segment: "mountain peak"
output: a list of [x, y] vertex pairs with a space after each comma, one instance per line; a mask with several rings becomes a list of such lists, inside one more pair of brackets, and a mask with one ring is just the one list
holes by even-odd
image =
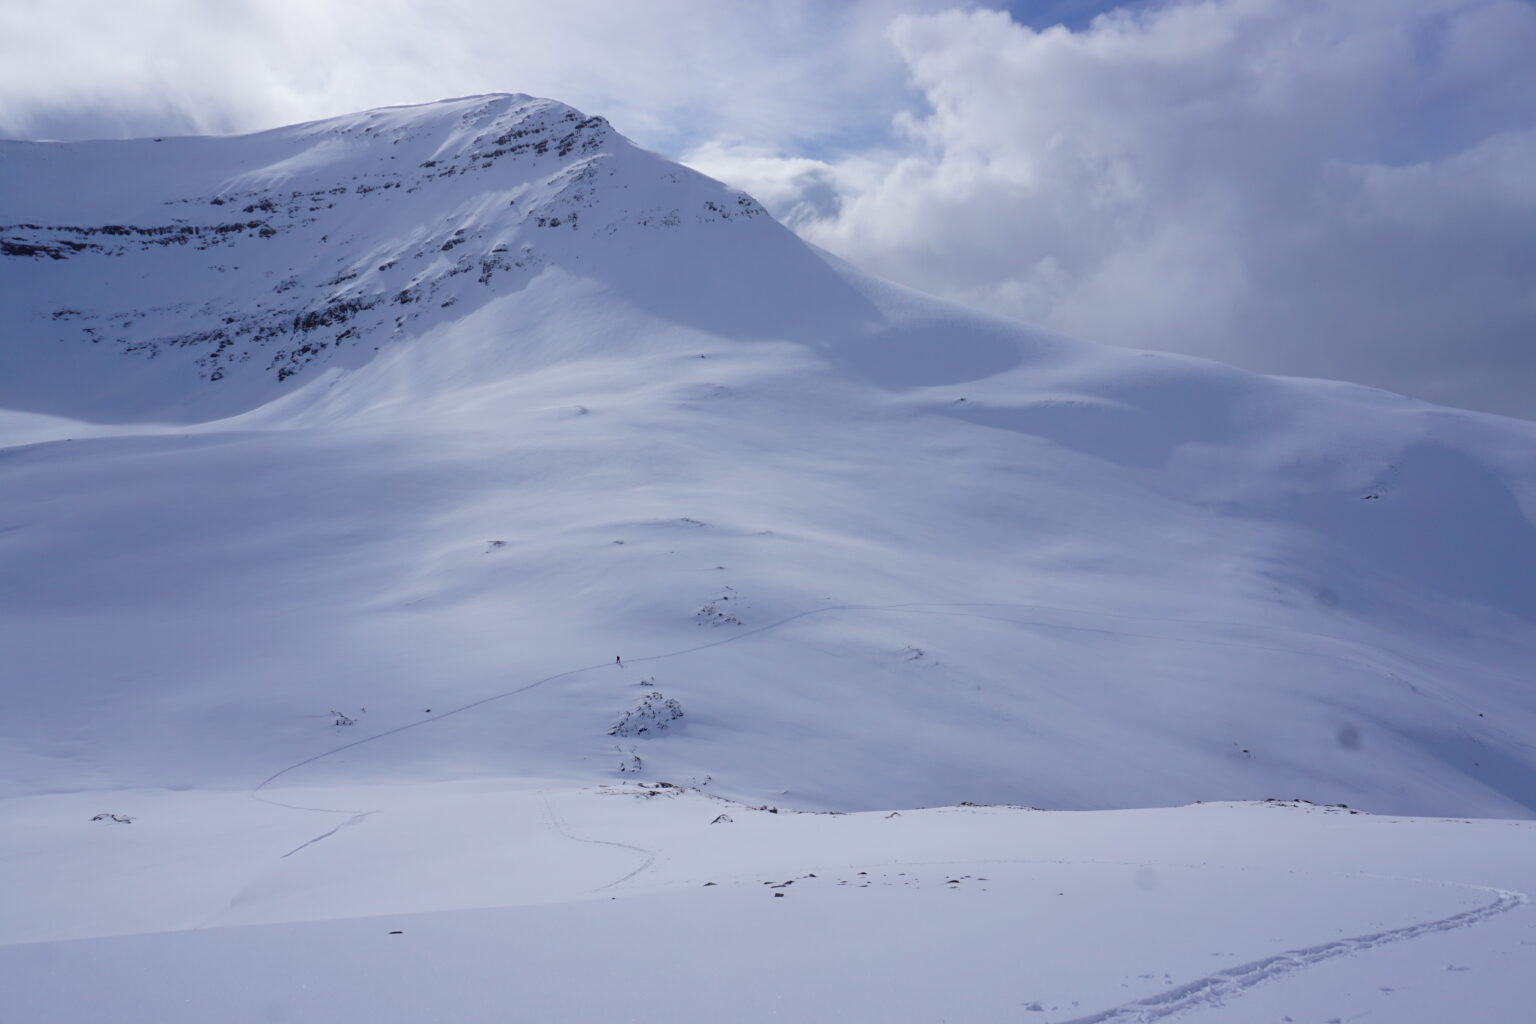
[[[179, 419], [226, 415], [271, 398], [272, 389], [341, 354], [352, 362], [387, 344], [523, 284], [549, 266], [601, 258], [628, 236], [766, 218], [753, 199], [635, 146], [603, 120], [558, 102], [517, 94], [496, 94], [374, 110], [246, 135], [76, 143], [15, 143], [0, 149], [7, 187], [0, 191], [0, 255], [8, 275], [21, 284], [0, 301], [0, 315], [25, 326], [30, 346], [73, 348], [69, 387], [35, 379], [35, 359], [11, 352], [12, 404], [49, 412], [167, 416]], [[155, 365], [125, 374], [119, 363], [81, 354], [93, 348]]]

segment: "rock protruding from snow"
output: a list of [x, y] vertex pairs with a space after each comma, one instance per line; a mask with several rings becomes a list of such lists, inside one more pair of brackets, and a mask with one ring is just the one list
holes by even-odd
[[677, 700], [665, 697], [659, 690], [645, 694], [636, 707], [625, 712], [609, 731], [609, 736], [628, 737], [638, 737], [653, 736], [667, 731], [683, 719], [684, 715], [680, 704]]

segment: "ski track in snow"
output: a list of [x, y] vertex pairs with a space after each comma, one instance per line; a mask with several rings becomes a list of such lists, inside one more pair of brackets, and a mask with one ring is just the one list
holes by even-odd
[[[966, 617], [1052, 629], [1068, 629], [1077, 633], [1094, 633], [1173, 643], [1194, 643], [1201, 646], [1222, 646], [1331, 660], [1378, 671], [1382, 667], [1365, 661], [1360, 657], [1230, 640], [1208, 640], [1195, 637], [1175, 637], [1152, 633], [1131, 633], [1125, 629], [1107, 629], [1100, 626], [1080, 626], [1037, 619], [1003, 619], [999, 617], [944, 609], [981, 608], [1034, 608], [1070, 614], [1104, 614], [1125, 619], [1142, 619], [1122, 613], [1090, 613], [1077, 608], [1060, 608], [1050, 605], [1006, 605], [1002, 603], [968, 602], [941, 603], [929, 602], [908, 602], [897, 605], [829, 605], [824, 608], [813, 608], [729, 637], [674, 651], [630, 659], [624, 665], [637, 665], [671, 659], [759, 636], [801, 619], [844, 611], [873, 611]], [[611, 667], [611, 661], [565, 670], [513, 689], [490, 695], [418, 722], [410, 722], [313, 755], [268, 775], [250, 791], [252, 798], [292, 811], [313, 811], [325, 814], [374, 814], [345, 808], [314, 808], [264, 797], [261, 792], [284, 775], [328, 757], [412, 729], [417, 729], [491, 703], [521, 694], [559, 680]], [[1280, 628], [1252, 623], [1218, 623], [1189, 620], [1189, 625], [1220, 625], [1229, 628]], [[1341, 643], [1351, 643], [1341, 638], [1286, 629], [1288, 633], [1299, 633]], [[1183, 622], [1187, 620], [1144, 617], [1147, 622]]]
[[358, 824], [374, 812], [365, 812], [356, 814], [329, 830], [305, 842], [299, 846], [282, 855], [284, 859], [298, 852], [335, 834], [344, 828]]
[[634, 845], [615, 841], [593, 839], [577, 836], [568, 831], [551, 806], [545, 793], [540, 790], [539, 795], [547, 825], [555, 832], [570, 841], [619, 848], [639, 854], [643, 859], [642, 863], [632, 870], [613, 880], [588, 890], [590, 892], [599, 892], [616, 886], [633, 878], [650, 867], [657, 860], [655, 851]]
[[[1146, 998], [1088, 1016], [1057, 1022], [1061, 1024], [1149, 1024], [1175, 1015], [1222, 1006], [1256, 986], [1340, 956], [1354, 955], [1380, 946], [1475, 924], [1530, 902], [1527, 894], [1484, 886], [1466, 887], [1496, 896], [1493, 902], [1449, 917], [1284, 952], [1209, 975]], [[983, 603], [916, 603], [879, 606], [837, 605], [803, 611], [744, 633], [671, 652], [629, 659], [625, 664], [640, 664], [679, 657], [758, 636], [809, 617], [838, 612], [888, 612], [960, 616], [999, 620], [1024, 625], [1117, 635], [1174, 642], [1233, 647], [1317, 657], [1375, 668], [1360, 657], [1235, 641], [1192, 638], [986, 615], [961, 609], [1023, 608], [1229, 628], [1280, 628], [1092, 612], [1046, 605]], [[282, 855], [288, 857], [377, 812], [292, 805], [263, 796], [260, 791], [286, 774], [346, 750], [416, 728], [577, 675], [610, 667], [607, 661], [556, 673], [519, 687], [470, 702], [423, 721], [411, 723], [321, 752], [272, 773], [251, 791], [252, 798], [288, 809], [352, 815], [346, 821]], [[601, 892], [631, 880], [655, 864], [656, 851], [626, 843], [577, 836], [566, 829], [543, 791], [538, 793], [548, 828], [570, 841], [617, 848], [639, 855], [639, 866], [588, 891]], [[1305, 634], [1348, 645], [1346, 640], [1321, 634]]]
[[1288, 951], [1236, 966], [1173, 988], [1162, 993], [1087, 1016], [1060, 1021], [1056, 1024], [1147, 1024], [1187, 1012], [1221, 1007], [1250, 989], [1271, 980], [1281, 978], [1333, 958], [1361, 953], [1385, 945], [1472, 925], [1529, 903], [1528, 894], [1485, 886], [1469, 885], [1461, 887], [1495, 896], [1494, 902], [1444, 918]]
[[[1151, 998], [1063, 1024], [1141, 1024], [1198, 1007], [1218, 1005], [1262, 981], [1302, 969], [1314, 963], [1427, 933], [1470, 925], [1529, 901], [1527, 895], [1484, 887], [1472, 887], [1499, 896], [1494, 903], [1449, 918], [1283, 953], [1197, 980]], [[1192, 644], [1231, 647], [1315, 657], [1381, 670], [1361, 657], [1235, 641], [1182, 637], [987, 615], [961, 609], [1022, 608], [1176, 623], [1187, 620], [1106, 613], [1035, 604], [963, 603], [915, 603], [888, 605], [835, 605], [804, 611], [736, 635], [671, 652], [629, 659], [630, 665], [671, 659], [759, 636], [808, 617], [838, 612], [888, 612], [973, 617], [1024, 625]], [[286, 858], [378, 812], [294, 805], [261, 795], [261, 790], [288, 773], [346, 750], [416, 728], [577, 675], [610, 667], [606, 662], [568, 670], [453, 708], [428, 720], [413, 722], [312, 755], [271, 774], [250, 792], [254, 799], [287, 809], [351, 815], [347, 820], [282, 855]], [[655, 851], [626, 843], [575, 836], [562, 825], [543, 792], [539, 793], [548, 827], [570, 841], [621, 848], [644, 858], [636, 869], [588, 891], [597, 892], [625, 883], [649, 868], [656, 859]], [[1186, 624], [1232, 628], [1282, 628], [1189, 620]], [[1343, 638], [1306, 633], [1319, 639], [1348, 644]]]

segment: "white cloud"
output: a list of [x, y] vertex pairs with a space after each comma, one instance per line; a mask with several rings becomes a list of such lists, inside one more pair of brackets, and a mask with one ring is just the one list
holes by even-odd
[[883, 126], [905, 95], [902, 61], [884, 38], [884, 28], [901, 12], [939, 9], [938, 0], [858, 0], [833, 5], [811, 0], [648, 0], [642, 4], [609, 0], [303, 0], [10, 0], [0, 7], [0, 136], [115, 134], [192, 128], [205, 131], [252, 130], [379, 106], [485, 92], [529, 92], [605, 114], [628, 133], [653, 145], [690, 145], [718, 137], [781, 146]]
[[[1443, 401], [1536, 417], [1536, 59], [1536, 9], [1522, 0], [1202, 0], [1101, 16], [1082, 31], [1030, 30], [991, 10], [898, 18], [891, 34], [927, 104], [900, 119], [905, 144], [814, 166], [714, 147], [693, 154], [695, 164], [754, 189], [809, 238], [869, 268], [918, 287], [1094, 339], [1202, 354], [1270, 371], [1357, 379]], [[818, 198], [808, 203], [791, 187], [798, 181]]]

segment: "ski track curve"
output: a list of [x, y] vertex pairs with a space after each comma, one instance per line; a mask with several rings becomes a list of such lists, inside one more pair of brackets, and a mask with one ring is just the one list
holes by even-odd
[[553, 831], [568, 840], [575, 842], [619, 848], [640, 855], [643, 859], [639, 866], [613, 880], [588, 890], [594, 893], [614, 887], [635, 877], [650, 867], [656, 861], [656, 851], [635, 845], [615, 841], [594, 839], [577, 836], [568, 831], [552, 807], [545, 792], [540, 790], [538, 794], [547, 824]]
[[1230, 1000], [1263, 983], [1296, 973], [1324, 961], [1363, 952], [1385, 945], [1473, 925], [1528, 903], [1531, 897], [1524, 893], [1485, 886], [1469, 885], [1465, 888], [1495, 896], [1493, 902], [1444, 918], [1287, 951], [1246, 963], [1203, 977], [1149, 997], [1086, 1016], [1062, 1020], [1055, 1024], [1147, 1024], [1190, 1011], [1222, 1007]]

